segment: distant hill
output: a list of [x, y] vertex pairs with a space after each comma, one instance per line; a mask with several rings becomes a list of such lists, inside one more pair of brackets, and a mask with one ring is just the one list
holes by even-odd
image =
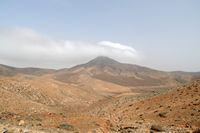
[[35, 68], [18, 68], [5, 65], [0, 64], [0, 76], [14, 76], [18, 74], [22, 74], [35, 75], [42, 75], [54, 72], [56, 70], [51, 69], [47, 69]]

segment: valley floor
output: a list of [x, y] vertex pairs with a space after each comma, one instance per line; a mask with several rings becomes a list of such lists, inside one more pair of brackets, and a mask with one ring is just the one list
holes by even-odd
[[[71, 109], [53, 106], [48, 106], [47, 110], [40, 112], [36, 109], [35, 111], [31, 112], [22, 112], [8, 111], [3, 110], [1, 104], [0, 121], [0, 131], [3, 133], [66, 133], [70, 132], [77, 133], [75, 132], [86, 133], [134, 133], [164, 132], [171, 133], [169, 132], [179, 133], [191, 133], [200, 128], [200, 81], [198, 80], [188, 85], [181, 86], [171, 89], [165, 89], [161, 91], [150, 91], [147, 93], [125, 93], [112, 96], [105, 98], [87, 106], [81, 106], [74, 107], [70, 108]], [[33, 105], [36, 103], [32, 103]]]

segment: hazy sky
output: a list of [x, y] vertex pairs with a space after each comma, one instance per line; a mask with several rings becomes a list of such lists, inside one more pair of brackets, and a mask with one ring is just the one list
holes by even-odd
[[106, 55], [119, 61], [142, 65], [157, 69], [170, 71], [174, 70], [195, 71], [200, 71], [200, 0], [0, 0], [0, 64], [4, 64], [22, 67], [27, 66], [58, 68], [68, 67], [85, 62], [99, 55]]

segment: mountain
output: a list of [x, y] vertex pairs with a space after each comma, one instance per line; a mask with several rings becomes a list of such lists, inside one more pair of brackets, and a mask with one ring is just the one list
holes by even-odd
[[51, 69], [47, 69], [35, 68], [18, 68], [5, 65], [0, 64], [0, 76], [14, 76], [18, 74], [22, 74], [35, 75], [42, 75], [54, 72], [56, 70]]
[[[127, 64], [121, 63], [110, 58], [102, 56], [100, 56], [84, 64], [78, 65], [69, 69], [70, 70], [64, 72], [56, 75], [56, 79], [57, 79], [64, 82], [72, 82], [76, 81], [80, 79], [80, 75], [87, 77], [104, 81], [109, 82], [123, 86], [154, 86], [171, 85], [175, 85], [188, 82], [191, 81], [194, 76], [192, 73], [180, 72], [167, 72], [156, 70], [141, 66], [131, 64]], [[195, 74], [198, 75], [200, 74]]]
[[66, 83], [70, 83], [81, 84], [90, 88], [95, 88], [92, 86], [92, 82], [97, 82], [95, 81], [113, 84], [126, 87], [153, 87], [174, 86], [192, 81], [200, 78], [200, 73], [180, 72], [168, 72], [156, 70], [141, 66], [137, 65], [121, 63], [112, 59], [104, 56], [100, 56], [84, 64], [81, 64], [68, 69], [64, 69], [56, 70], [52, 69], [30, 68], [17, 68], [4, 65], [0, 65], [0, 76], [5, 76], [28, 75], [39, 76], [50, 75], [54, 79]]

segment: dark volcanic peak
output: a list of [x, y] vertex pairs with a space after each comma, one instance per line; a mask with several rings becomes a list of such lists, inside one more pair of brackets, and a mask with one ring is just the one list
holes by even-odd
[[102, 68], [106, 66], [119, 66], [121, 63], [115, 60], [105, 56], [99, 56], [90, 61], [84, 64], [81, 64], [73, 67], [69, 70], [72, 70], [83, 67], [85, 68], [96, 67], [100, 68], [98, 67]]
[[73, 70], [81, 68], [89, 68], [94, 67], [102, 69], [106, 67], [113, 68], [117, 70], [117, 69], [121, 71], [128, 71], [137, 72], [135, 71], [139, 72], [154, 71], [158, 71], [156, 70], [145, 67], [133, 64], [122, 63], [108, 57], [104, 56], [99, 56], [90, 61], [84, 64], [81, 64], [71, 68], [70, 70]]
[[92, 66], [101, 66], [114, 65], [121, 64], [115, 60], [105, 56], [99, 56], [94, 59], [85, 64], [85, 65], [89, 67]]
[[133, 64], [122, 63], [115, 60], [111, 58], [104, 56], [99, 56], [97, 57], [85, 64], [80, 65], [78, 66], [86, 67], [90, 67], [94, 66], [99, 67], [105, 67], [105, 66], [109, 67], [113, 67], [123, 69], [132, 69], [137, 70], [139, 71], [140, 69], [144, 70], [142, 69], [154, 70], [146, 67], [145, 67]]

